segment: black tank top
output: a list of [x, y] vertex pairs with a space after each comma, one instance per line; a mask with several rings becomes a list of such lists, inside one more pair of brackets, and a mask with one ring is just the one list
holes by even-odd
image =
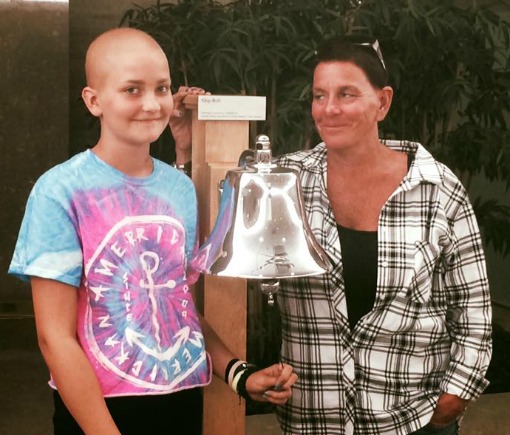
[[[376, 294], [377, 280], [378, 242], [377, 235], [377, 231], [361, 231], [347, 228], [337, 224], [340, 240], [342, 255], [344, 282], [349, 324], [352, 331], [358, 321], [373, 308]], [[415, 156], [408, 153], [407, 160], [407, 168], [409, 169]]]
[[342, 253], [343, 271], [349, 324], [352, 330], [361, 317], [362, 317], [372, 309], [375, 299], [377, 283], [377, 256], [378, 252], [377, 235], [377, 231], [359, 231], [343, 227], [337, 224], [339, 233]]

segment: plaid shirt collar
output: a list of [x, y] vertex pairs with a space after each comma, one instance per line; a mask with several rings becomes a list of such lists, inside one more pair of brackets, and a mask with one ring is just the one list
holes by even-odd
[[[432, 156], [423, 146], [416, 142], [391, 140], [387, 140], [382, 142], [391, 149], [408, 154], [412, 154], [415, 156], [409, 172], [403, 181], [405, 186], [411, 188], [420, 183], [424, 182], [434, 184], [441, 184], [443, 177], [443, 171], [436, 161]], [[317, 175], [322, 174], [322, 168], [327, 168], [327, 150], [326, 146], [323, 142], [314, 147], [314, 149], [303, 158], [301, 162], [303, 168], [306, 172]]]

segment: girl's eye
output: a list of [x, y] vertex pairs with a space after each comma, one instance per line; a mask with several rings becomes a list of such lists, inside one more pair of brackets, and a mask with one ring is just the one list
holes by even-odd
[[165, 85], [163, 85], [158, 87], [157, 91], [162, 94], [167, 94], [169, 91], [169, 87]]
[[324, 95], [320, 94], [313, 94], [313, 100], [317, 100], [318, 101], [323, 99], [324, 97]]
[[126, 89], [126, 93], [127, 93], [131, 95], [135, 95], [139, 93], [139, 89], [135, 87], [130, 87]]

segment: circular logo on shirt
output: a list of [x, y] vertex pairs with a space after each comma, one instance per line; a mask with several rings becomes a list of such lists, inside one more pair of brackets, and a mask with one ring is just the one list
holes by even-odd
[[138, 216], [125, 218], [111, 229], [88, 262], [85, 271], [88, 300], [86, 315], [86, 339], [94, 355], [103, 366], [123, 379], [137, 386], [164, 391], [169, 391], [195, 372], [198, 366], [205, 362], [203, 339], [194, 311], [192, 297], [186, 281], [185, 246], [185, 230], [178, 220], [166, 216]]

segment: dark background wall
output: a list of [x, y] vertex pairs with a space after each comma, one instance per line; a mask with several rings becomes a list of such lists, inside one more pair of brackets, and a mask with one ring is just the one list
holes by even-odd
[[45, 170], [66, 158], [68, 154], [68, 29], [68, 6], [64, 3], [0, 3], [0, 202], [0, 302], [28, 298], [30, 294], [28, 287], [16, 279], [6, 276], [28, 194], [37, 177]]

